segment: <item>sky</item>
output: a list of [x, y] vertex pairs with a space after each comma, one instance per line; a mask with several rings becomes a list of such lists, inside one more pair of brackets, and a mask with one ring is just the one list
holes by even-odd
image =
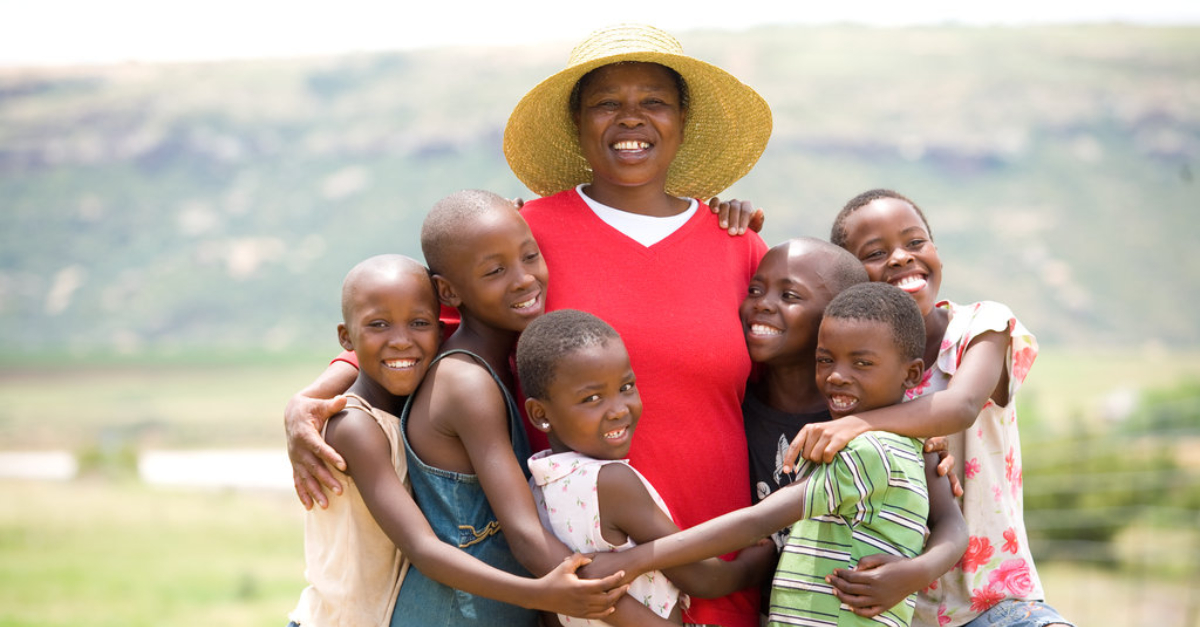
[[301, 56], [466, 45], [518, 45], [551, 41], [576, 42], [598, 27], [621, 22], [649, 23], [674, 33], [703, 28], [735, 31], [762, 24], [813, 24], [848, 22], [885, 26], [936, 23], [958, 23], [975, 25], [1118, 21], [1147, 24], [1200, 24], [1200, 0], [1008, 0], [1004, 2], [977, 2], [958, 0], [844, 0], [840, 2], [813, 2], [801, 0], [739, 0], [717, 3], [677, 0], [607, 0], [592, 11], [578, 0], [179, 0], [0, 0], [0, 66], [34, 66]]

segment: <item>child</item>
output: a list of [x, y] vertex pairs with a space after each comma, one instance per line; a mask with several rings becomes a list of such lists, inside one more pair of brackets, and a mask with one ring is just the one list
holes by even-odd
[[1021, 459], [1014, 397], [1037, 354], [1036, 340], [1004, 305], [988, 301], [962, 306], [938, 299], [942, 265], [925, 216], [914, 202], [891, 190], [871, 190], [849, 201], [834, 221], [831, 240], [860, 259], [872, 281], [892, 283], [910, 294], [920, 307], [926, 324], [925, 363], [929, 365], [922, 383], [909, 392], [910, 402], [874, 412], [855, 414], [833, 422], [805, 426], [787, 453], [788, 460], [800, 452], [809, 460], [827, 459], [851, 438], [866, 430], [884, 429], [916, 437], [949, 435], [951, 453], [958, 459], [964, 493], [962, 508], [970, 533], [970, 544], [963, 561], [920, 596], [916, 621], [924, 625], [1070, 625], [1043, 601], [1044, 595], [1030, 553], [1023, 520]]
[[[533, 427], [546, 434], [552, 448], [530, 457], [531, 482], [542, 523], [573, 549], [581, 552], [620, 551], [678, 531], [662, 499], [646, 479], [629, 465], [626, 459], [643, 408], [628, 354], [616, 330], [596, 316], [567, 308], [547, 314], [530, 324], [519, 340], [516, 357], [519, 377], [527, 395], [526, 410]], [[731, 563], [714, 558], [668, 571], [643, 574], [632, 582], [629, 594], [675, 624], [681, 623], [680, 591], [672, 582], [687, 579], [693, 582], [689, 589], [703, 588], [706, 596], [719, 597], [754, 584], [773, 561], [774, 551], [766, 543], [760, 550], [745, 550]], [[602, 624], [560, 616], [561, 624]]]
[[[524, 464], [529, 455], [526, 435], [512, 391], [515, 386], [509, 363], [519, 333], [543, 312], [548, 272], [530, 230], [512, 202], [489, 192], [470, 190], [450, 195], [437, 203], [423, 223], [421, 242], [441, 303], [459, 310], [460, 324], [428, 371], [427, 379], [408, 400], [401, 418], [401, 431], [408, 454], [409, 474], [414, 495], [438, 537], [496, 567], [514, 573], [551, 571], [570, 551], [540, 525]], [[397, 603], [405, 609], [392, 615], [394, 625], [534, 625], [538, 616], [522, 607], [481, 599], [433, 580], [418, 569], [408, 572]], [[620, 612], [649, 613], [644, 607], [622, 596]]]
[[[793, 475], [783, 471], [784, 451], [803, 425], [828, 421], [832, 416], [815, 378], [817, 333], [825, 308], [833, 297], [851, 285], [868, 282], [868, 275], [855, 257], [840, 247], [812, 238], [795, 238], [769, 249], [757, 269], [740, 309], [749, 355], [758, 368], [758, 378], [749, 384], [743, 408], [755, 502], [793, 481]], [[966, 545], [965, 526], [953, 498], [939, 499], [941, 491], [933, 491], [929, 519], [930, 536], [925, 551], [912, 560], [904, 560], [892, 576], [864, 581], [852, 590], [834, 590], [839, 597], [862, 615], [872, 616], [903, 601], [910, 594], [926, 587], [959, 560]], [[858, 570], [892, 559], [880, 553], [857, 561]], [[781, 548], [788, 537], [788, 528], [774, 534], [775, 545]]]
[[450, 585], [506, 601], [544, 608], [563, 606], [568, 611], [603, 614], [616, 596], [602, 592], [613, 583], [580, 582], [570, 573], [584, 561], [580, 558], [562, 564], [554, 574], [538, 581], [501, 572], [438, 540], [407, 490], [407, 466], [400, 443], [396, 414], [405, 397], [417, 387], [438, 349], [441, 333], [437, 320], [438, 305], [428, 273], [417, 261], [397, 255], [374, 256], [354, 267], [344, 281], [342, 296], [343, 322], [337, 326], [341, 346], [357, 351], [362, 369], [347, 394], [348, 406], [328, 422], [325, 436], [348, 460], [347, 472], [338, 477], [347, 490], [343, 498], [334, 500], [327, 509], [310, 510], [306, 515], [305, 537], [308, 586], [289, 618], [295, 626], [387, 625], [410, 561]]

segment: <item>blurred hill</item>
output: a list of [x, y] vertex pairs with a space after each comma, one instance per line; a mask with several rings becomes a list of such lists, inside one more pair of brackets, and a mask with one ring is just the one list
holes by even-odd
[[[499, 149], [506, 116], [525, 91], [566, 63], [566, 47], [455, 49], [308, 59], [50, 69], [0, 69], [0, 353], [139, 353], [201, 350], [337, 350], [338, 291], [343, 274], [361, 258], [384, 251], [420, 256], [417, 235], [423, 214], [436, 199], [461, 188], [485, 188], [513, 197], [531, 195], [511, 174]], [[826, 237], [833, 215], [849, 197], [872, 187], [892, 187], [910, 196], [925, 208], [946, 265], [943, 295], [959, 302], [985, 298], [1007, 302], [1046, 345], [1103, 346], [1200, 345], [1200, 248], [1195, 234], [1200, 143], [1200, 29], [1108, 25], [1016, 28], [931, 27], [894, 29], [855, 27], [778, 27], [737, 33], [678, 32], [688, 53], [726, 68], [761, 92], [775, 110], [775, 134], [755, 170], [726, 194], [751, 199], [768, 211], [767, 243], [798, 235]]]

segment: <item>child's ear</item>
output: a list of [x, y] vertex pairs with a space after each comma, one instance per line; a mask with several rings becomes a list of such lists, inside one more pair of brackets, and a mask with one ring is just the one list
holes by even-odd
[[349, 333], [344, 323], [339, 323], [337, 326], [338, 341], [343, 348], [348, 351], [353, 351], [354, 349]]
[[459, 298], [452, 284], [442, 276], [438, 274], [433, 274], [432, 277], [439, 301], [446, 306], [457, 308], [461, 305], [461, 298]]
[[536, 429], [544, 433], [548, 433], [552, 430], [546, 415], [545, 407], [542, 402], [535, 398], [527, 398], [525, 403], [526, 413], [530, 421]]
[[904, 389], [909, 390], [915, 388], [921, 383], [924, 372], [924, 364], [923, 359], [918, 358], [910, 361], [906, 367], [906, 375], [904, 381]]

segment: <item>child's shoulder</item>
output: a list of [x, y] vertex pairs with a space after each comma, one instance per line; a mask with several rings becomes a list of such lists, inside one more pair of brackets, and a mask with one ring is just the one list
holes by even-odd
[[[330, 418], [326, 427], [325, 437], [336, 449], [353, 441], [359, 441], [363, 438], [372, 438], [377, 435], [384, 436], [380, 419], [375, 413], [383, 410], [372, 410], [362, 405], [350, 403], [341, 411]], [[384, 412], [385, 417], [391, 417]]]
[[433, 399], [437, 407], [456, 412], [480, 409], [491, 412], [493, 408], [503, 406], [506, 402], [499, 383], [487, 365], [479, 358], [469, 353], [454, 353], [441, 356], [430, 369], [417, 394]]
[[1017, 338], [1022, 338], [1025, 343], [1034, 343], [1033, 335], [1020, 321], [1008, 306], [1000, 302], [984, 300], [968, 304], [958, 304], [945, 300], [937, 306], [946, 308], [949, 312], [949, 320], [945, 336], [944, 348], [951, 344], [961, 341], [969, 341], [975, 337], [990, 331], [994, 331]]

